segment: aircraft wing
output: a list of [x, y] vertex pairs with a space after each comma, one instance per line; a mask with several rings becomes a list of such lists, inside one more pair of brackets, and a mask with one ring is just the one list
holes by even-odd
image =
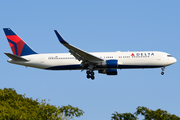
[[66, 42], [58, 32], [57, 30], [54, 30], [56, 35], [57, 35], [57, 36], [59, 40], [65, 47], [69, 49], [69, 51], [74, 57], [80, 61], [81, 59], [83, 62], [87, 61], [88, 62], [97, 63], [101, 61], [102, 61], [104, 60], [100, 58], [90, 54], [80, 49], [73, 46]]

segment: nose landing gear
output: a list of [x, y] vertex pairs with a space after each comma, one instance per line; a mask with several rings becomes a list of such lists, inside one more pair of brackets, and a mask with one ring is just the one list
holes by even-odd
[[89, 79], [90, 77], [93, 81], [95, 79], [94, 74], [95, 73], [91, 70], [92, 71], [89, 70], [85, 73], [87, 73], [87, 78]]
[[161, 75], [164, 75], [164, 72], [161, 72]]
[[161, 75], [165, 75], [164, 74], [165, 67], [161, 67], [162, 70]]

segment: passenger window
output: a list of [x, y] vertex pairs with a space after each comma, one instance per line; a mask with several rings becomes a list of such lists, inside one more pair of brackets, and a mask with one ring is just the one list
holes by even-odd
[[173, 57], [171, 55], [167, 55], [167, 57]]

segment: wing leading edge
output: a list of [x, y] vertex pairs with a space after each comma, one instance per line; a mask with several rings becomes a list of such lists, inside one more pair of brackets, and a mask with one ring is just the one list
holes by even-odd
[[56, 35], [57, 35], [58, 38], [60, 42], [61, 43], [67, 48], [68, 48], [70, 53], [77, 59], [80, 61], [82, 60], [84, 62], [97, 63], [101, 61], [105, 61], [104, 60], [100, 58], [90, 54], [80, 49], [73, 46], [66, 42], [63, 38], [58, 32], [57, 30], [54, 30]]

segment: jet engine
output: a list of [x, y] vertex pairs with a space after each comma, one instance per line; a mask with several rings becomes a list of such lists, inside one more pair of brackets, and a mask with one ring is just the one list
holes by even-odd
[[111, 68], [118, 68], [118, 60], [107, 60], [105, 61], [104, 61], [98, 64], [100, 67]]
[[117, 69], [107, 69], [103, 70], [98, 70], [98, 73], [110, 75], [117, 75]]

